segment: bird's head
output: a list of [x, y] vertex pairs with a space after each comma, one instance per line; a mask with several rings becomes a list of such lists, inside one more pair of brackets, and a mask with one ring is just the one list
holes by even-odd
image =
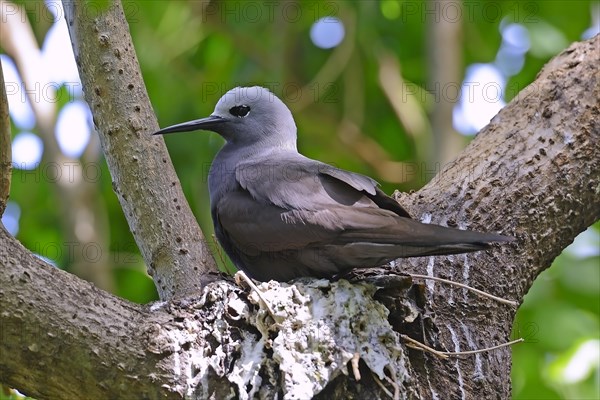
[[179, 124], [164, 128], [153, 135], [198, 130], [207, 130], [216, 132], [226, 139], [230, 143], [244, 146], [259, 143], [263, 146], [270, 146], [296, 149], [296, 126], [291, 112], [281, 100], [271, 92], [263, 87], [255, 86], [251, 87], [237, 87], [224, 94], [217, 103], [213, 113], [208, 117]]

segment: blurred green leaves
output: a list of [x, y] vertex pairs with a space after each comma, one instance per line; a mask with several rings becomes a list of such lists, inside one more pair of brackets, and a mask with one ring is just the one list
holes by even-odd
[[541, 274], [535, 281], [518, 312], [515, 320], [513, 337], [521, 336], [525, 338], [525, 343], [513, 347], [513, 391], [514, 399], [597, 399], [600, 394], [600, 296], [600, 245], [598, 233], [599, 223], [577, 239], [575, 243], [556, 259], [552, 267]]

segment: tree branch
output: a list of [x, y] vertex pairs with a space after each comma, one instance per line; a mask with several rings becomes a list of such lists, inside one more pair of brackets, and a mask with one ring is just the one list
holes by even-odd
[[[87, 152], [94, 154], [91, 160], [85, 154], [79, 159], [64, 153], [60, 147], [56, 132], [57, 116], [59, 108], [57, 103], [56, 82], [49, 82], [45, 69], [38, 67], [43, 61], [43, 55], [34, 33], [24, 6], [12, 5], [3, 1], [0, 6], [0, 16], [3, 22], [0, 37], [0, 45], [14, 61], [22, 83], [21, 92], [26, 95], [34, 115], [36, 124], [36, 131], [43, 142], [42, 164], [57, 169], [57, 175], [50, 187], [56, 193], [57, 205], [65, 217], [60, 219], [60, 229], [65, 238], [65, 243], [76, 243], [83, 248], [90, 245], [104, 249], [108, 247], [107, 232], [108, 221], [103, 217], [103, 204], [98, 202], [100, 188], [92, 179], [85, 179], [84, 163], [97, 161], [97, 143], [94, 137], [87, 145], [95, 150]], [[108, 291], [114, 290], [112, 275], [109, 269], [106, 254], [91, 262], [79, 252], [73, 252], [70, 271]], [[82, 234], [81, 224], [89, 225], [89, 233]], [[92, 219], [85, 220], [81, 215], [95, 215]], [[42, 94], [39, 89], [41, 82], [45, 87]], [[40, 164], [39, 170], [45, 170]]]
[[[421, 260], [403, 260], [401, 268], [409, 272], [436, 275], [471, 286], [501, 297], [522, 300], [535, 279], [576, 236], [600, 218], [600, 153], [597, 145], [600, 141], [600, 122], [597, 117], [600, 111], [597, 57], [600, 35], [588, 41], [574, 44], [550, 61], [538, 75], [537, 79], [518, 94], [477, 136], [455, 161], [442, 170], [428, 185], [413, 195], [398, 193], [397, 198], [417, 217], [437, 223], [484, 231], [499, 231], [517, 238], [517, 243], [499, 247], [489, 252], [430, 259], [426, 266]], [[437, 331], [427, 338], [434, 347], [457, 351], [488, 347], [508, 341], [516, 309], [478, 300], [464, 290], [437, 284], [428, 283], [429, 303], [435, 306]], [[421, 384], [444, 397], [462, 397], [463, 391], [476, 390], [476, 398], [510, 398], [510, 349], [495, 351], [495, 356], [453, 361], [450, 366], [425, 355], [433, 365], [419, 375]], [[475, 383], [465, 380], [457, 384], [457, 376], [477, 378]]]
[[98, 399], [107, 398], [127, 398], [131, 393], [148, 394], [151, 399], [170, 392], [150, 381], [149, 376], [173, 376], [161, 370], [156, 358], [147, 353], [148, 329], [154, 324], [162, 324], [171, 317], [163, 313], [149, 313], [145, 307], [134, 305], [98, 289], [89, 283], [49, 265], [35, 257], [0, 226], [0, 322], [0, 381], [37, 398], [69, 399], [78, 398]]
[[[210, 284], [202, 297], [144, 307], [131, 305], [38, 260], [0, 228], [0, 352], [0, 380], [26, 393], [43, 398], [120, 398], [134, 393], [144, 398], [250, 398], [254, 396], [383, 397], [388, 393], [409, 398], [510, 398], [510, 352], [507, 348], [457, 359], [444, 360], [403, 346], [386, 320], [387, 312], [373, 297], [373, 286], [312, 280], [288, 284], [264, 283], [259, 288], [275, 313], [276, 324], [254, 294], [246, 295], [223, 281]], [[517, 236], [519, 242], [482, 253], [401, 261], [401, 269], [438, 275], [505, 297], [521, 299], [533, 280], [574, 237], [599, 217], [598, 189], [599, 179], [597, 53], [600, 37], [574, 45], [547, 64], [536, 81], [514, 100], [485, 128], [462, 155], [425, 188], [413, 195], [399, 195], [413, 214], [438, 222], [486, 230], [497, 230]], [[399, 331], [437, 350], [457, 352], [492, 347], [508, 340], [515, 308], [474, 298], [467, 291], [430, 283], [424, 287], [410, 284], [374, 294], [394, 300], [389, 319]], [[103, 79], [85, 87], [99, 88], [100, 94], [90, 95], [96, 118], [110, 118], [96, 123], [107, 133], [103, 144], [118, 160], [141, 155], [131, 143], [141, 142], [140, 130], [124, 123], [120, 114], [139, 113], [121, 97], [113, 105], [102, 98], [109, 85], [112, 94], [129, 83], [118, 80], [122, 59], [132, 60], [132, 49], [119, 47], [120, 61], [99, 72]], [[137, 179], [162, 177], [154, 165], [144, 177], [135, 165], [124, 164], [135, 170]], [[103, 21], [95, 20], [97, 38], [113, 35]], [[123, 176], [119, 185], [126, 183], [141, 191], [142, 184], [133, 182], [133, 177]], [[143, 156], [156, 159], [155, 141]], [[134, 85], [131, 93], [146, 99], [142, 87]], [[87, 68], [104, 65], [80, 61]], [[348, 362], [355, 367], [348, 378]], [[123, 200], [125, 211], [133, 207]], [[361, 360], [357, 369], [355, 352]], [[360, 375], [360, 383], [351, 378]]]
[[[600, 218], [600, 153], [596, 145], [600, 142], [600, 121], [596, 118], [599, 113], [600, 86], [598, 82], [597, 52], [600, 36], [588, 41], [574, 44], [551, 60], [538, 75], [537, 79], [518, 94], [477, 136], [458, 158], [441, 171], [430, 183], [415, 195], [398, 195], [400, 199], [415, 198], [413, 208], [418, 215], [434, 215], [432, 222], [444, 222], [456, 226], [458, 221], [471, 221], [469, 227], [473, 229], [501, 231], [519, 238], [516, 251], [504, 257], [504, 267], [497, 266], [495, 276], [488, 276], [486, 289], [498, 288], [498, 282], [512, 283], [516, 274], [520, 275], [516, 286], [507, 287], [505, 292], [522, 299], [534, 280], [577, 235]], [[473, 218], [473, 213], [478, 210], [484, 215]]]
[[159, 129], [148, 98], [123, 11], [119, 1], [98, 12], [97, 7], [91, 7], [85, 2], [63, 1], [65, 15], [85, 93], [85, 97], [92, 111], [103, 149], [113, 180], [113, 189], [117, 195], [137, 244], [157, 287], [160, 297], [164, 300], [197, 292], [208, 282], [215, 279], [208, 273], [217, 269], [203, 236], [185, 198], [172, 165], [163, 139], [148, 135]]
[[10, 191], [11, 175], [12, 171], [11, 134], [9, 114], [8, 103], [2, 67], [0, 62], [0, 216], [2, 216], [6, 207]]

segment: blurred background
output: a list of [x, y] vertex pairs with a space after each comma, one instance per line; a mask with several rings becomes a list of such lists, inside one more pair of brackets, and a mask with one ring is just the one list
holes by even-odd
[[[233, 86], [258, 84], [269, 88], [289, 106], [295, 116], [299, 134], [299, 149], [307, 156], [375, 177], [388, 193], [420, 188], [452, 160], [507, 102], [532, 81], [545, 63], [573, 42], [590, 38], [600, 31], [600, 3], [596, 1], [418, 1], [386, 0], [346, 2], [330, 1], [124, 1], [123, 6], [148, 91], [161, 127], [209, 115], [220, 96]], [[117, 295], [142, 304], [158, 298], [112, 188], [110, 178], [82, 92], [61, 5], [59, 1], [0, 1], [0, 55], [11, 110], [13, 175], [10, 200], [1, 223], [29, 249], [58, 268], [65, 269]], [[598, 224], [584, 232], [536, 281], [518, 313], [513, 334], [527, 340], [513, 349], [513, 393], [515, 399], [600, 399], [600, 242]], [[185, 194], [223, 269], [232, 270], [212, 238], [206, 178], [211, 160], [223, 142], [217, 135], [203, 132], [165, 137]], [[87, 2], [98, 11], [107, 6], [107, 1]], [[19, 396], [4, 387], [0, 399]]]

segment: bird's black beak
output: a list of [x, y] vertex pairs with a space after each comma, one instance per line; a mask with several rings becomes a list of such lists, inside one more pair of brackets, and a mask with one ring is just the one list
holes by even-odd
[[204, 118], [196, 120], [186, 122], [170, 126], [162, 129], [152, 134], [155, 135], [159, 135], [178, 132], [185, 132], [199, 130], [215, 130], [213, 129], [227, 120], [223, 118], [218, 116], [211, 115], [211, 116]]

